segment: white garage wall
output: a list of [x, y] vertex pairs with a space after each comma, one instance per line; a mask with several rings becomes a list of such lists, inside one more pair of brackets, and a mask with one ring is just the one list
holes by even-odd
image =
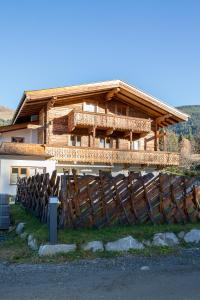
[[24, 139], [24, 143], [38, 143], [38, 133], [37, 129], [20, 129], [22, 130], [18, 130], [7, 132], [5, 132], [0, 135], [0, 142], [11, 142], [11, 138], [14, 137], [23, 137]]
[[50, 173], [50, 174], [55, 170], [56, 162], [53, 160], [32, 160], [14, 159], [0, 158], [0, 193], [4, 193], [12, 195], [16, 195], [16, 185], [11, 185], [10, 182], [10, 175], [11, 167], [41, 167], [46, 168], [46, 172]]

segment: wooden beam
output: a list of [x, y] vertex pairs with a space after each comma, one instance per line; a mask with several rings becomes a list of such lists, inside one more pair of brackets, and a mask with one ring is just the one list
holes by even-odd
[[107, 93], [105, 99], [106, 97], [106, 101], [108, 101], [112, 100], [112, 99], [115, 95], [119, 93], [120, 89], [121, 88], [116, 88]]
[[105, 136], [108, 136], [112, 134], [114, 130], [113, 128], [109, 128], [111, 129], [107, 129], [105, 134], [107, 135]]
[[54, 107], [54, 105], [57, 99], [57, 97], [53, 96], [55, 97], [51, 97], [53, 98], [48, 102], [47, 106], [48, 110]]
[[158, 124], [162, 122], [166, 120], [165, 119], [169, 118], [173, 115], [169, 114], [166, 114], [166, 115], [156, 118], [157, 125]]

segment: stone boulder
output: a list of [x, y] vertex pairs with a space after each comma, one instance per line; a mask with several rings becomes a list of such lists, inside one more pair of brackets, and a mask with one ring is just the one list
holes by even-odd
[[28, 238], [28, 245], [30, 249], [34, 251], [38, 250], [38, 246], [37, 241], [32, 235], [29, 235]]
[[90, 251], [94, 252], [98, 251], [102, 251], [104, 250], [103, 243], [100, 241], [93, 241], [89, 242], [81, 246], [81, 248], [85, 251]]
[[143, 249], [144, 247], [144, 245], [143, 244], [139, 242], [131, 236], [128, 236], [126, 237], [113, 242], [108, 242], [105, 246], [105, 250], [110, 251], [127, 251], [131, 249]]
[[171, 247], [175, 246], [179, 244], [179, 241], [175, 234], [171, 232], [168, 232], [164, 233], [158, 233], [154, 235], [152, 245], [154, 246], [158, 246], [165, 247], [163, 246]]
[[39, 256], [52, 256], [58, 254], [71, 252], [76, 250], [76, 244], [62, 244], [50, 245], [46, 244], [48, 245], [41, 245], [38, 252]]
[[16, 233], [19, 235], [23, 233], [25, 225], [25, 223], [21, 223], [23, 222], [19, 223], [16, 227]]
[[188, 243], [199, 243], [200, 241], [200, 230], [196, 229], [192, 229], [192, 230], [185, 234], [184, 239], [185, 242]]
[[177, 234], [178, 238], [183, 239], [185, 235], [185, 233], [186, 232], [182, 231]]

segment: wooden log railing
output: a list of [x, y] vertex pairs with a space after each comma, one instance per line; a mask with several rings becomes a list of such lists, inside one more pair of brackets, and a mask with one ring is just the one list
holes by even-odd
[[122, 131], [126, 130], [131, 130], [136, 133], [146, 133], [151, 131], [151, 119], [136, 118], [124, 116], [119, 116], [107, 114], [80, 111], [76, 111], [72, 110], [68, 115], [68, 128], [69, 132], [73, 131], [76, 127], [92, 127], [103, 128], [107, 129], [112, 128], [116, 130]]
[[200, 220], [200, 180], [197, 178], [190, 178], [164, 174], [160, 174], [156, 176], [150, 173], [143, 176], [141, 174], [132, 172], [127, 176], [120, 174], [116, 177], [100, 174], [97, 176], [86, 175], [79, 178], [73, 170], [73, 175], [66, 174], [58, 177], [54, 171], [50, 179], [49, 174], [38, 175], [28, 178], [23, 178], [19, 179], [17, 190], [17, 201], [21, 203], [26, 209], [39, 218], [42, 222], [46, 223], [48, 216], [48, 201], [50, 196], [58, 196], [61, 204], [58, 210], [58, 223], [60, 228], [71, 228], [94, 227], [99, 228], [107, 225], [122, 224], [153, 223], [151, 224], [196, 222]]

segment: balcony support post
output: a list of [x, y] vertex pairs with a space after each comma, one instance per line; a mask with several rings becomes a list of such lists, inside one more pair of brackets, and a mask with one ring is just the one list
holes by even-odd
[[133, 133], [134, 132], [130, 131], [130, 149], [131, 151], [133, 147], [132, 146], [133, 137]]
[[164, 129], [163, 142], [163, 147], [164, 151], [167, 151], [167, 134], [165, 130]]
[[95, 147], [95, 143], [96, 131], [96, 127], [94, 125], [93, 130], [93, 147]]
[[156, 120], [155, 122], [155, 128], [154, 143], [154, 150], [157, 151], [158, 149], [158, 124]]

